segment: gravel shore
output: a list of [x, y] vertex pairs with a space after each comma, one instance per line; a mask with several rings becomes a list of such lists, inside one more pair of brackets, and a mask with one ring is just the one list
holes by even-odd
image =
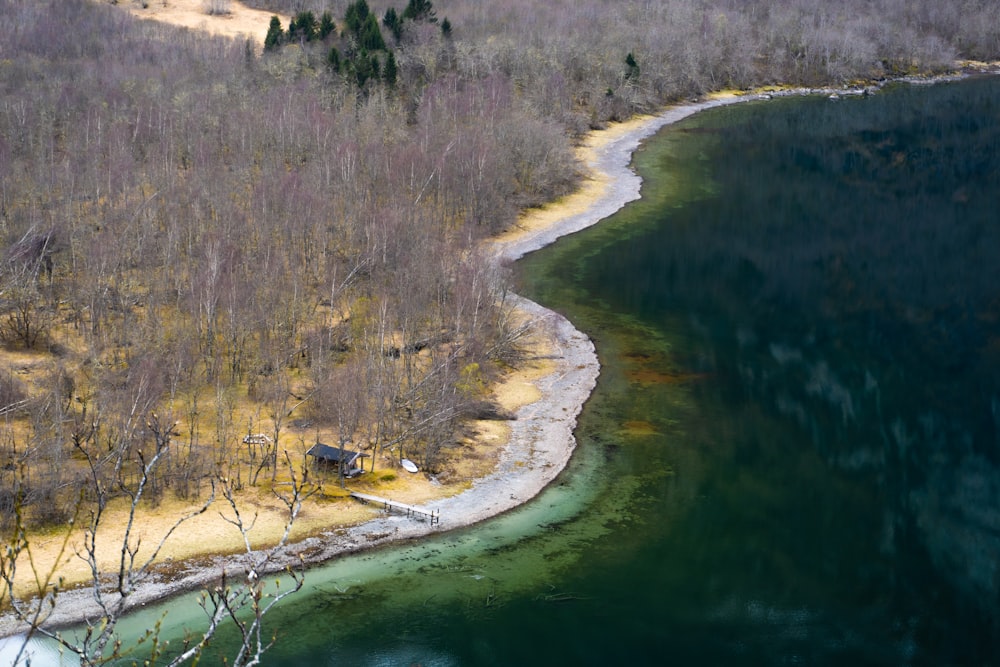
[[[541, 492], [565, 467], [576, 445], [573, 433], [579, 413], [595, 385], [600, 368], [592, 342], [563, 317], [523, 297], [515, 296], [516, 304], [544, 333], [552, 344], [554, 371], [536, 382], [542, 398], [518, 410], [497, 469], [458, 495], [424, 505], [440, 512], [440, 522], [435, 525], [396, 514], [383, 516], [349, 528], [341, 529], [288, 546], [271, 564], [273, 572], [303, 561], [311, 566], [344, 554], [477, 523], [521, 505]], [[748, 98], [728, 97], [671, 108], [660, 115], [640, 118], [595, 134], [583, 155], [591, 178], [603, 184], [585, 198], [585, 205], [572, 207], [574, 212], [560, 217], [558, 204], [551, 210], [556, 213], [552, 221], [523, 231], [494, 245], [500, 261], [512, 261], [568, 235], [597, 223], [639, 196], [641, 181], [629, 168], [632, 153], [641, 142], [665, 126], [701, 110]], [[242, 571], [247, 555], [203, 560], [167, 580], [147, 581], [132, 596], [132, 605], [142, 605], [211, 584], [224, 571]], [[99, 615], [89, 587], [62, 593], [47, 625], [58, 627], [76, 624]], [[22, 631], [10, 616], [0, 616], [0, 638]]]

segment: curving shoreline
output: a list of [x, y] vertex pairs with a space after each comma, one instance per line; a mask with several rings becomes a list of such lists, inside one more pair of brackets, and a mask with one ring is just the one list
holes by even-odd
[[[439, 525], [390, 514], [347, 528], [338, 528], [284, 547], [271, 564], [272, 573], [300, 563], [316, 565], [336, 557], [443, 531], [469, 526], [510, 510], [535, 497], [564, 470], [577, 444], [573, 433], [579, 413], [595, 387], [600, 368], [592, 341], [563, 317], [523, 297], [513, 295], [515, 306], [536, 324], [552, 346], [554, 370], [535, 382], [542, 397], [518, 410], [496, 469], [456, 496], [426, 504], [440, 511], [441, 520]], [[593, 225], [640, 196], [641, 178], [630, 169], [632, 155], [640, 143], [664, 127], [703, 110], [724, 105], [769, 97], [765, 95], [730, 95], [670, 108], [657, 115], [637, 118], [591, 134], [581, 156], [589, 176], [581, 191], [545, 209], [545, 214], [524, 225], [519, 231], [493, 242], [497, 261], [513, 261], [568, 235]], [[143, 606], [213, 583], [222, 571], [243, 571], [246, 554], [218, 556], [190, 564], [183, 573], [168, 580], [145, 581], [132, 595], [131, 606]], [[59, 603], [47, 622], [47, 627], [66, 627], [98, 616], [99, 611], [88, 586], [59, 594]], [[0, 617], [0, 638], [24, 631], [8, 614]]]

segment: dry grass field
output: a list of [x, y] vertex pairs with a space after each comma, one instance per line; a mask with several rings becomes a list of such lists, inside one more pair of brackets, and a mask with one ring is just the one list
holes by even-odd
[[[273, 13], [249, 8], [236, 0], [227, 0], [221, 5], [226, 9], [225, 13], [210, 14], [209, 9], [219, 3], [208, 0], [120, 0], [120, 5], [139, 18], [158, 21], [192, 29], [205, 31], [213, 34], [240, 39], [253, 38], [258, 45], [262, 45]], [[290, 17], [278, 15], [286, 26]]]

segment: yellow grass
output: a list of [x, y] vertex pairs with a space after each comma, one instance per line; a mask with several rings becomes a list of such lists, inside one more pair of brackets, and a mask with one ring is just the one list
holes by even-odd
[[[120, 5], [138, 18], [158, 21], [169, 24], [208, 32], [212, 34], [240, 39], [252, 38], [261, 48], [267, 32], [270, 20], [275, 13], [248, 8], [236, 0], [231, 0], [229, 7], [230, 13], [223, 15], [208, 15], [204, 8], [204, 0], [146, 0], [147, 7], [142, 7], [143, 3], [137, 0], [120, 0]], [[290, 17], [279, 15], [284, 27], [288, 25]]]
[[[395, 466], [395, 462], [387, 459], [376, 462], [376, 473], [348, 483], [352, 488], [412, 504], [425, 504], [460, 492], [495, 467], [498, 455], [511, 433], [506, 422], [480, 421], [471, 423], [469, 437], [445, 452], [441, 473], [435, 481], [422, 473], [410, 474]], [[250, 37], [262, 44], [272, 13], [250, 9], [233, 0], [229, 15], [210, 16], [204, 12], [203, 0], [149, 0], [146, 8], [137, 0], [123, 0], [119, 5], [136, 16], [241, 39]], [[238, 552], [244, 548], [240, 534], [225, 518], [233, 518], [231, 509], [220, 497], [207, 510], [191, 520], [165, 542], [158, 560], [165, 569], [212, 555]], [[293, 541], [340, 527], [354, 525], [374, 516], [377, 509], [351, 501], [333, 476], [321, 481], [321, 489], [306, 502], [292, 534]], [[32, 558], [38, 577], [54, 570], [69, 586], [88, 583], [90, 574], [86, 563], [76, 555], [83, 549], [81, 521], [70, 536], [68, 548], [63, 548], [65, 533], [58, 530], [31, 536]], [[494, 399], [503, 410], [514, 411], [541, 398], [536, 382], [551, 372], [554, 364], [546, 359], [552, 345], [537, 333], [527, 341], [536, 358], [504, 376], [491, 390]], [[586, 209], [606, 193], [610, 181], [601, 174], [587, 174], [578, 191], [523, 215], [514, 228], [497, 239], [505, 243], [539, 230]], [[265, 488], [248, 489], [237, 497], [243, 518], [254, 521], [250, 546], [258, 548], [274, 544], [282, 535], [287, 517], [284, 505]], [[144, 507], [133, 536], [141, 538], [140, 559], [161, 542], [177, 518], [201, 508], [199, 501], [181, 501], [168, 492], [157, 507]], [[110, 507], [98, 539], [101, 568], [108, 572], [116, 571], [128, 508], [121, 498]], [[54, 370], [56, 362], [31, 352], [0, 351], [0, 361], [28, 382]], [[599, 148], [648, 121], [648, 117], [639, 117], [587, 136], [576, 151], [581, 164], [590, 164]], [[251, 421], [258, 426], [253, 430], [268, 432], [268, 423], [252, 410], [244, 392], [235, 398], [232, 421], [237, 432]], [[298, 452], [319, 433], [299, 434], [285, 431], [278, 449]], [[19, 594], [34, 593], [33, 573], [24, 566], [19, 570]], [[652, 435], [656, 431], [649, 423], [636, 421], [622, 425], [630, 433]], [[215, 397], [206, 395], [201, 402], [207, 412]], [[739, 93], [725, 90], [712, 97], [730, 97]], [[670, 381], [670, 378], [642, 378], [636, 381]], [[279, 17], [287, 25], [289, 17]]]
[[[311, 479], [319, 488], [304, 504], [290, 537], [293, 542], [333, 529], [354, 525], [376, 516], [377, 510], [348, 498], [351, 489], [418, 505], [462, 492], [477, 478], [489, 473], [509, 435], [509, 426], [503, 421], [475, 421], [470, 426], [476, 435], [443, 452], [442, 471], [434, 481], [423, 473], [411, 474], [396, 466], [394, 460], [384, 457], [376, 463], [376, 472], [348, 482], [348, 489], [341, 489], [333, 473]], [[143, 505], [130, 542], [140, 541], [139, 563], [163, 543], [156, 562], [167, 569], [211, 555], [238, 553], [245, 548], [241, 534], [228, 520], [236, 517], [220, 493], [207, 510], [190, 519], [164, 541], [178, 518], [199, 511], [211, 494], [207, 482], [202, 486], [200, 499], [184, 501], [167, 492], [157, 506]], [[35, 568], [21, 567], [16, 588], [18, 595], [36, 594], [39, 582], [53, 572], [68, 588], [90, 582], [89, 565], [78, 555], [84, 552], [83, 516], [66, 541], [66, 529], [56, 529], [31, 536], [31, 558]], [[492, 397], [501, 409], [512, 412], [538, 399], [541, 395], [534, 382], [551, 372], [553, 364], [547, 357], [551, 346], [538, 332], [528, 336], [527, 345], [536, 356], [506, 375], [491, 388]], [[283, 534], [288, 514], [282, 503], [270, 490], [268, 480], [235, 496], [245, 524], [254, 523], [250, 536], [251, 548], [263, 548], [275, 544]], [[98, 557], [102, 571], [110, 573], [117, 571], [128, 514], [128, 503], [120, 497], [108, 506], [98, 537]], [[51, 365], [32, 353], [3, 351], [0, 355], [29, 380], [31, 375], [46, 371]], [[285, 432], [279, 442], [279, 450], [287, 450], [296, 462], [317, 433], [302, 434]], [[239, 425], [260, 417], [252, 412], [245, 395], [235, 397], [233, 423]], [[288, 491], [289, 473], [279, 474], [275, 490]], [[214, 397], [207, 395], [201, 399], [202, 410], [209, 411]], [[202, 432], [202, 441], [212, 437]], [[270, 425], [264, 422], [265, 433]]]
[[[588, 209], [605, 194], [609, 184], [609, 178], [603, 174], [586, 173], [580, 187], [574, 192], [546, 205], [525, 212], [513, 228], [497, 237], [498, 241], [502, 243], [515, 241], [519, 238], [550, 226], [562, 219], [582, 212]], [[576, 151], [577, 158], [581, 164], [588, 165], [594, 160], [599, 148], [634, 130], [650, 120], [651, 116], [639, 116], [627, 121], [613, 124], [606, 129], [587, 134]]]
[[[440, 477], [432, 481], [425, 473], [409, 474], [387, 459], [376, 462], [377, 473], [349, 482], [352, 488], [412, 504], [424, 504], [459, 493], [495, 467], [498, 455], [511, 434], [507, 422], [479, 421], [470, 424], [470, 437], [445, 452]], [[163, 544], [158, 561], [164, 568], [180, 567], [181, 562], [243, 550], [241, 534], [226, 520], [233, 512], [220, 497], [203, 513], [189, 521]], [[230, 16], [214, 17], [204, 14], [199, 0], [150, 0], [146, 10], [137, 2], [127, 0], [119, 4], [137, 16], [236, 37], [250, 35], [262, 42], [272, 13], [250, 10], [233, 1]], [[354, 525], [374, 516], [377, 510], [348, 499], [333, 475], [321, 481], [323, 488], [306, 502], [293, 531], [293, 541], [333, 529]], [[535, 382], [552, 372], [551, 343], [537, 332], [528, 338], [527, 346], [535, 356], [518, 369], [507, 372], [490, 390], [493, 398], [503, 410], [514, 411], [539, 399], [541, 394]], [[39, 577], [55, 569], [67, 586], [86, 584], [91, 576], [86, 565], [76, 554], [83, 549], [81, 521], [70, 536], [68, 549], [61, 549], [66, 532], [58, 531], [31, 536], [33, 562]], [[601, 175], [589, 174], [577, 192], [522, 216], [515, 229], [498, 239], [502, 242], [554, 223], [586, 208], [604, 194], [609, 182]], [[255, 518], [251, 546], [257, 548], [275, 544], [285, 529], [286, 509], [266, 488], [248, 489], [237, 496], [241, 512], [246, 519]], [[157, 506], [144, 508], [135, 535], [143, 538], [141, 556], [160, 543], [178, 517], [201, 507], [199, 501], [180, 501], [169, 491]], [[116, 571], [128, 507], [121, 499], [107, 513], [99, 539], [101, 569], [110, 572]], [[589, 135], [577, 150], [582, 164], [587, 164], [600, 147], [647, 120], [638, 118]], [[48, 372], [55, 364], [31, 353], [3, 352], [2, 362], [26, 375]], [[261, 432], [268, 432], [268, 422], [250, 408], [244, 391], [234, 399], [233, 428], [241, 437], [246, 424], [253, 421]], [[286, 432], [279, 443], [279, 451], [298, 452], [318, 434]], [[19, 571], [18, 591], [21, 595], [34, 593], [33, 574], [25, 567]], [[200, 409], [207, 414], [215, 397], [205, 395]], [[211, 435], [199, 434], [206, 443]]]

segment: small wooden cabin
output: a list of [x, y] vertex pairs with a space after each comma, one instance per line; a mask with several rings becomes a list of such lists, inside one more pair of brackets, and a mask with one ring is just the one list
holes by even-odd
[[353, 477], [362, 473], [361, 465], [361, 459], [369, 455], [358, 452], [331, 446], [318, 442], [306, 452], [307, 456], [313, 457], [316, 467], [332, 468], [345, 477]]

